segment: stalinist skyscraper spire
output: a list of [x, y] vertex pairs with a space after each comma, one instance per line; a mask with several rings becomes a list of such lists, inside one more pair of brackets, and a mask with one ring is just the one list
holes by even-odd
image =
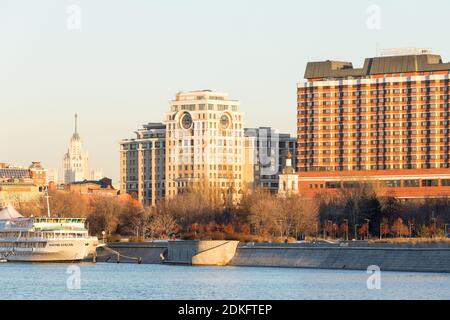
[[90, 175], [88, 163], [88, 153], [84, 150], [83, 143], [80, 136], [78, 132], [78, 114], [75, 114], [75, 124], [74, 133], [70, 139], [69, 148], [64, 157], [63, 163], [64, 177], [64, 182], [65, 184], [77, 181], [90, 180]]

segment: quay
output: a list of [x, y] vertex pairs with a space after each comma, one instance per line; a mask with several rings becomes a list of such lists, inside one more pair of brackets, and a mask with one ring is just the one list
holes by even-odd
[[450, 273], [450, 244], [369, 244], [363, 241], [336, 244], [320, 243], [275, 244], [261, 243], [239, 243], [235, 241], [166, 241], [164, 242], [125, 243], [109, 243], [107, 247], [121, 254], [120, 262], [115, 254], [101, 248], [97, 254], [97, 262], [107, 262], [136, 263], [136, 258], [145, 264], [171, 264], [201, 266], [281, 267], [286, 268], [305, 268], [351, 270], [365, 270], [370, 266], [374, 265], [385, 271], [426, 272], [437, 272]]

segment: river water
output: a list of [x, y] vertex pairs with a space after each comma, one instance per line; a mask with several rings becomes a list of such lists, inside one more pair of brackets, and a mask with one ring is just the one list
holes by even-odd
[[65, 264], [30, 264], [0, 263], [0, 299], [121, 299], [192, 299], [196, 300], [211, 299], [247, 299], [251, 300], [266, 299], [272, 300], [327, 299], [443, 299], [450, 300], [450, 274], [381, 272], [380, 279], [381, 289], [368, 289], [367, 281], [370, 276], [365, 271], [265, 268], [223, 267], [198, 267], [155, 265], [121, 264], [108, 264], [104, 263], [71, 265]]

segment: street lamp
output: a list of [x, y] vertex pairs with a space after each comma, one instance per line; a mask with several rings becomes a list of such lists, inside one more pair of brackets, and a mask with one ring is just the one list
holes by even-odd
[[328, 229], [332, 232], [330, 232], [332, 235], [333, 223], [331, 220], [328, 220], [327, 223], [330, 227], [329, 228], [331, 229]]
[[315, 232], [316, 230], [315, 236], [316, 234], [315, 241], [317, 241], [318, 237], [319, 228], [318, 224], [319, 224], [317, 221], [315, 225], [316, 229]]
[[277, 221], [280, 223], [280, 237], [283, 237], [283, 220], [281, 219]]
[[344, 219], [344, 222], [346, 226], [346, 231], [345, 229], [346, 237], [346, 241], [350, 240], [349, 239], [348, 232], [349, 232], [348, 223], [349, 225], [348, 219]]
[[384, 223], [380, 223], [380, 241], [382, 239], [383, 233]]
[[[433, 238], [436, 238], [437, 224], [437, 218], [434, 217], [431, 219], [434, 225], [433, 236]], [[433, 214], [434, 216], [434, 213]]]
[[355, 239], [358, 240], [357, 233], [357, 228], [359, 225], [360, 224], [355, 224], [354, 227], [355, 235]]
[[365, 219], [365, 220], [367, 223], [367, 239], [369, 239], [370, 238], [369, 227], [370, 220], [369, 219]]
[[411, 222], [409, 222], [409, 237], [412, 238], [412, 231], [413, 223]]

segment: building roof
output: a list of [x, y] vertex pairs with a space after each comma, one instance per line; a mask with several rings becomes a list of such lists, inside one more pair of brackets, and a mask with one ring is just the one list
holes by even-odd
[[450, 63], [443, 63], [440, 55], [428, 54], [415, 54], [411, 55], [406, 55], [366, 58], [362, 68], [353, 68], [352, 62], [334, 61], [308, 62], [304, 76], [306, 79], [323, 78], [334, 78], [363, 77], [380, 74], [398, 73], [421, 72], [446, 71], [450, 71]]
[[112, 180], [108, 178], [104, 178], [100, 180], [87, 180], [75, 182], [70, 183], [69, 185], [75, 185], [94, 184], [98, 185], [103, 189], [108, 189], [106, 188], [114, 189], [114, 187], [112, 185]]
[[4, 208], [0, 208], [0, 220], [8, 220], [20, 218], [22, 218], [24, 217], [11, 206], [8, 206]]
[[17, 168], [0, 168], [0, 178], [5, 179], [27, 179], [31, 178], [29, 169]]

